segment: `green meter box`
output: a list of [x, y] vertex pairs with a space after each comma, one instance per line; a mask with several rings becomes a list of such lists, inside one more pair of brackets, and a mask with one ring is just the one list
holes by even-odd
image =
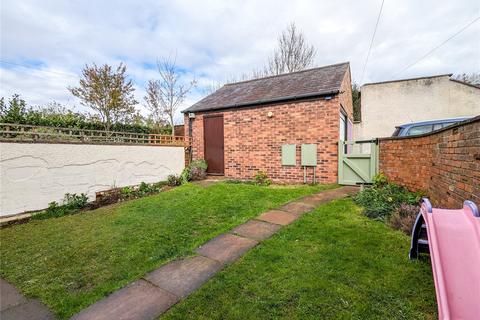
[[302, 144], [301, 147], [301, 165], [304, 166], [317, 166], [317, 145], [315, 144]]
[[296, 164], [296, 144], [284, 144], [281, 149], [282, 155], [282, 166], [295, 166]]

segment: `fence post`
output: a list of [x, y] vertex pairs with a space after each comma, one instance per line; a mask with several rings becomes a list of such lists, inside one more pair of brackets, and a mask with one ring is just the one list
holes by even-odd
[[[377, 147], [376, 143], [372, 142], [370, 144], [370, 177], [372, 178], [377, 172]], [[373, 181], [368, 181], [371, 182]]]
[[343, 173], [343, 156], [344, 144], [342, 140], [339, 140], [338, 143], [338, 175], [337, 180], [340, 185], [342, 183]]

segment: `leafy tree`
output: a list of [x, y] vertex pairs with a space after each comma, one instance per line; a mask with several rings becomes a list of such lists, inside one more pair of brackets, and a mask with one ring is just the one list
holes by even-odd
[[1, 107], [0, 122], [9, 123], [24, 123], [24, 116], [27, 112], [27, 106], [25, 100], [21, 99], [19, 94], [14, 94], [6, 106], [3, 96], [1, 99]]
[[352, 93], [353, 111], [353, 115], [354, 121], [361, 121], [361, 94], [360, 89], [357, 83], [353, 82], [352, 85]]
[[151, 117], [159, 121], [162, 119], [166, 118], [171, 126], [172, 130], [172, 136], [175, 136], [174, 127], [174, 116], [179, 107], [181, 106], [190, 90], [196, 85], [196, 81], [194, 78], [189, 84], [184, 84], [180, 78], [181, 75], [176, 65], [176, 59], [164, 58], [161, 60], [157, 61], [157, 68], [161, 79], [155, 79], [149, 81], [146, 89], [147, 93], [144, 99], [145, 99], [147, 106], [151, 113]]
[[5, 114], [7, 110], [7, 106], [6, 106], [4, 97], [1, 97], [0, 100], [0, 117], [3, 117], [4, 113]]
[[269, 59], [266, 68], [266, 74], [275, 75], [302, 70], [312, 66], [316, 54], [315, 47], [308, 45], [303, 34], [296, 27], [295, 23], [291, 23], [278, 39], [278, 45]]
[[[0, 98], [0, 122], [9, 123], [24, 124], [36, 126], [43, 126], [69, 128], [101, 130], [105, 128], [101, 120], [97, 115], [90, 115], [82, 113], [69, 109], [57, 102], [52, 102], [44, 106], [33, 107], [28, 105], [17, 93], [6, 103], [4, 98]], [[128, 123], [123, 123], [117, 122], [112, 124], [111, 130], [118, 131], [144, 133], [148, 133], [152, 132], [152, 125], [138, 111], [131, 115]], [[161, 127], [155, 128], [154, 132], [158, 134], [171, 134], [170, 127]]]
[[104, 125], [104, 129], [107, 131], [111, 130], [112, 124], [122, 122], [127, 124], [135, 113], [135, 106], [137, 103], [133, 96], [134, 89], [132, 81], [127, 79], [126, 70], [126, 66], [121, 63], [115, 70], [108, 64], [99, 67], [96, 65], [90, 66], [86, 65], [82, 73], [83, 78], [80, 81], [78, 87], [68, 87], [70, 92], [81, 100], [81, 104], [92, 109]]

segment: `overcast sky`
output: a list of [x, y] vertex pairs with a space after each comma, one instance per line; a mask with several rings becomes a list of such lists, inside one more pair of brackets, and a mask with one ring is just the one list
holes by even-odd
[[353, 79], [359, 83], [449, 73], [480, 72], [480, 24], [479, 20], [426, 58], [402, 73], [397, 74], [480, 15], [480, 0], [411, 0], [407, 1], [385, 0], [383, 10], [363, 81], [362, 72], [382, 0], [368, 1], [293, 1], [289, 0], [255, 1], [161, 1], [157, 0], [127, 1], [69, 1], [1, 0], [1, 29], [0, 96], [8, 97], [18, 92], [31, 104], [42, 105], [54, 100], [80, 110], [79, 103], [66, 88], [77, 84], [83, 65], [93, 63], [126, 64], [128, 73], [135, 83], [137, 100], [142, 102], [146, 80], [158, 77], [154, 68], [156, 58], [175, 54], [186, 82], [196, 76], [199, 85], [185, 103], [185, 108], [202, 97], [206, 87], [213, 83], [220, 83], [230, 76], [240, 74], [263, 66], [276, 43], [278, 35], [290, 23], [294, 21], [317, 51], [315, 65], [319, 66], [350, 61]]

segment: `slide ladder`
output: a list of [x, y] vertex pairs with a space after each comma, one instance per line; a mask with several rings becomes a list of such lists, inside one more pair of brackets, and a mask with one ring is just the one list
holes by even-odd
[[452, 210], [432, 208], [428, 199], [423, 198], [420, 212], [417, 216], [412, 233], [412, 240], [409, 255], [410, 259], [416, 259], [422, 253], [429, 253], [431, 261], [437, 300], [439, 319], [480, 319], [480, 214], [476, 205], [470, 201], [465, 201], [462, 209]]

